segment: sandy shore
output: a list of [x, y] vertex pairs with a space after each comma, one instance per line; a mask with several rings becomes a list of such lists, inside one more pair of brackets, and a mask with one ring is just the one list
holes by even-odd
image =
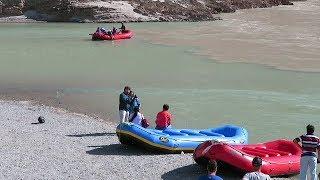
[[[1, 147], [0, 152], [0, 156], [2, 160], [0, 164], [0, 179], [183, 179], [196, 179], [200, 174], [204, 173], [194, 162], [192, 158], [192, 154], [155, 154], [133, 147], [129, 147], [119, 144], [115, 132], [115, 124], [98, 119], [79, 114], [71, 113], [64, 110], [35, 104], [25, 101], [16, 102], [12, 101], [0, 101], [0, 123], [1, 129], [0, 134], [1, 138], [0, 143]], [[241, 179], [239, 175], [229, 172], [225, 172], [221, 174], [225, 179]], [[46, 121], [44, 124], [37, 124], [37, 119], [40, 115], [45, 117]]]

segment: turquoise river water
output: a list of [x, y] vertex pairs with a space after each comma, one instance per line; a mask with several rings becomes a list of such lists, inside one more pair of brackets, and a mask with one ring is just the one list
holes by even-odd
[[[97, 24], [53, 24], [0, 24], [0, 93], [11, 95], [17, 98], [29, 95], [43, 103], [49, 102], [56, 106], [66, 107], [72, 110], [94, 114], [106, 119], [117, 121], [118, 115], [118, 96], [125, 85], [131, 85], [142, 101], [143, 113], [153, 122], [156, 113], [161, 110], [162, 104], [168, 103], [174, 116], [174, 126], [178, 127], [199, 128], [212, 127], [222, 124], [235, 124], [247, 128], [252, 142], [271, 140], [277, 138], [287, 138], [291, 139], [304, 132], [305, 127], [309, 122], [319, 128], [320, 112], [320, 73], [311, 73], [299, 71], [288, 71], [278, 70], [260, 65], [243, 63], [218, 63], [213, 59], [197, 54], [198, 47], [189, 44], [179, 45], [166, 45], [152, 40], [152, 36], [142, 37], [145, 30], [165, 29], [185, 28], [204, 25], [201, 23], [150, 23], [128, 24], [136, 33], [134, 39], [111, 42], [92, 42], [87, 34], [96, 29]], [[221, 22], [204, 23], [213, 27]], [[182, 39], [188, 36], [181, 34]]]

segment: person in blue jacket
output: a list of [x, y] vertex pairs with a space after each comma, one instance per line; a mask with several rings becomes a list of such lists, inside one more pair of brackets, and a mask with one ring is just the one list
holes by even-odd
[[138, 98], [136, 94], [132, 91], [131, 90], [130, 95], [131, 100], [129, 112], [130, 114], [134, 113], [134, 109], [140, 109], [141, 107], [140, 99]]
[[208, 162], [207, 167], [208, 174], [206, 175], [200, 176], [198, 180], [223, 180], [222, 178], [216, 175], [217, 169], [217, 162], [213, 160], [212, 160]]

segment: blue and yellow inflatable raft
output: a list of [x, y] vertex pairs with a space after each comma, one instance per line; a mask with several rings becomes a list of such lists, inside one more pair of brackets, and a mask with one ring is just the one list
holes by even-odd
[[122, 123], [117, 126], [116, 132], [120, 142], [123, 144], [130, 144], [139, 145], [151, 150], [155, 151], [159, 151], [169, 153], [178, 153], [182, 151], [187, 152], [193, 152], [196, 147], [200, 144], [208, 140], [223, 142], [230, 144], [247, 144], [248, 140], [248, 135], [247, 131], [243, 128], [237, 126], [231, 125], [226, 125], [214, 128], [200, 130], [194, 129], [182, 129], [168, 128], [164, 130], [160, 130], [144, 128], [135, 124], [131, 123]]

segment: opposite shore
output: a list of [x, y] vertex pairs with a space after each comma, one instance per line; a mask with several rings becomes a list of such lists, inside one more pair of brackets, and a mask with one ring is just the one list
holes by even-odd
[[281, 5], [293, 5], [293, 3], [288, 0], [228, 0], [224, 1], [216, 0], [200, 0], [184, 1], [180, 0], [176, 1], [171, 0], [165, 1], [139, 1], [141, 0], [123, 1], [85, 0], [47, 0], [43, 1], [21, 0], [17, 0], [13, 1], [9, 0], [0, 0], [0, 22], [14, 22], [18, 23], [35, 22], [105, 22], [109, 23], [114, 22], [146, 22], [191, 21], [207, 21], [220, 20], [221, 18], [217, 16], [217, 14], [224, 13], [232, 13], [239, 9], [264, 8]]

